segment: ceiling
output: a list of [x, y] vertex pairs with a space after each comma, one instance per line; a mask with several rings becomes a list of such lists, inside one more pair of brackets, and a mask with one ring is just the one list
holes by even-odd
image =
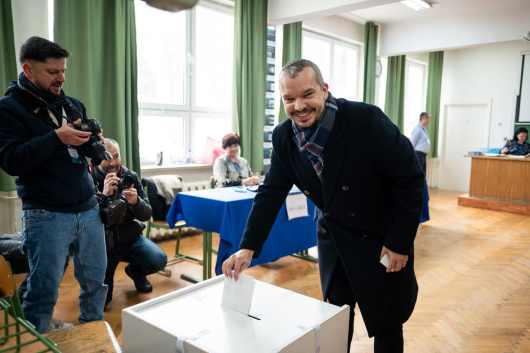
[[[380, 5], [375, 1], [366, 1], [365, 4], [373, 3], [373, 6], [340, 14], [341, 16], [356, 22], [363, 24], [366, 22], [373, 22], [377, 24], [383, 24], [394, 23], [412, 20], [423, 19], [431, 17], [444, 17], [465, 14], [472, 16], [474, 12], [481, 12], [485, 10], [500, 11], [505, 11], [511, 8], [517, 8], [529, 3], [530, 0], [426, 0], [432, 4], [432, 8], [418, 11], [411, 9], [398, 1], [386, 4]], [[528, 14], [528, 28], [530, 31], [530, 14]]]

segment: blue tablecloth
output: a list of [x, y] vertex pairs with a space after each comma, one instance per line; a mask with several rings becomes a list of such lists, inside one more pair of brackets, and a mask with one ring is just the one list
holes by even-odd
[[[222, 273], [221, 267], [224, 260], [237, 251], [241, 240], [252, 205], [256, 193], [251, 191], [243, 192], [237, 192], [242, 188], [220, 188], [178, 193], [175, 198], [166, 218], [168, 223], [172, 225], [183, 218], [188, 226], [193, 227], [221, 234], [215, 271], [217, 275]], [[278, 215], [275, 223], [259, 257], [252, 260], [251, 266], [270, 261], [316, 246], [316, 226], [313, 220], [314, 206], [311, 201], [307, 200], [308, 216], [294, 219], [289, 222], [285, 202]], [[290, 193], [299, 193], [299, 190], [294, 190]]]

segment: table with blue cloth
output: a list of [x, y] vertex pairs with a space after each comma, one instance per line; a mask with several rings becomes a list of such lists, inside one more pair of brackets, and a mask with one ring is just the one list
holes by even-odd
[[[219, 233], [220, 238], [215, 273], [218, 275], [222, 273], [222, 264], [229, 256], [238, 251], [239, 246], [256, 193], [243, 187], [228, 187], [222, 188], [183, 192], [178, 193], [174, 200], [166, 218], [168, 224], [172, 225], [181, 220], [185, 220], [187, 226], [203, 229], [203, 279], [211, 278], [211, 232]], [[275, 223], [259, 257], [252, 260], [251, 266], [272, 261], [284, 256], [304, 251], [316, 245], [316, 226], [313, 219], [315, 205], [307, 199], [308, 216], [288, 220], [285, 202], [279, 212]], [[296, 187], [289, 194], [301, 193]]]

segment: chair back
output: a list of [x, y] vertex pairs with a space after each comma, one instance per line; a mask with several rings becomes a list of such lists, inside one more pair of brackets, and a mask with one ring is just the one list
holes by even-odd
[[7, 262], [4, 257], [0, 255], [0, 296], [3, 297], [8, 296], [12, 298], [15, 292], [15, 287], [11, 270]]
[[17, 289], [16, 290], [13, 274], [9, 265], [5, 259], [1, 254], [0, 257], [0, 297], [5, 298], [10, 305], [9, 312], [11, 316], [20, 318], [24, 320], [24, 316]]

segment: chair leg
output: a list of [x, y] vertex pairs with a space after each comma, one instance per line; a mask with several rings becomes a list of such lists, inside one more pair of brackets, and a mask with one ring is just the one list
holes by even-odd
[[150, 239], [151, 222], [150, 220], [149, 220], [147, 223], [146, 233], [145, 237], [148, 239]]

